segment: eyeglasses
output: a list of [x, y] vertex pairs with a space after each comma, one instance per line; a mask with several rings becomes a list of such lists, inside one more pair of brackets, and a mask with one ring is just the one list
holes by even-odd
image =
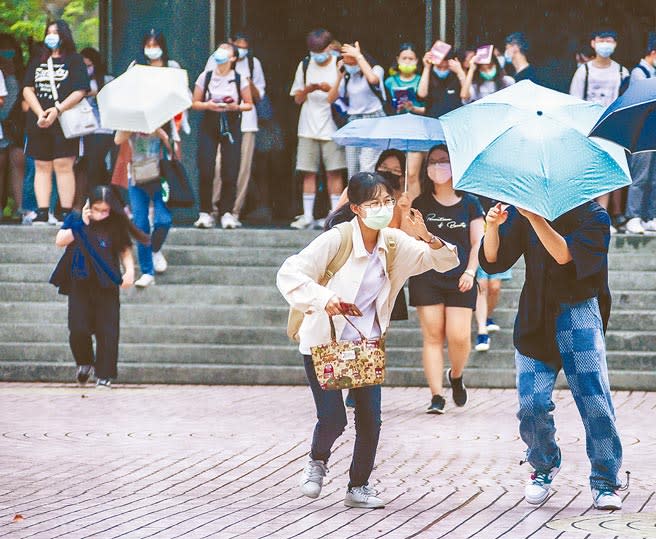
[[391, 209], [396, 205], [396, 199], [390, 198], [383, 201], [377, 200], [372, 201], [367, 203], [361, 204], [361, 207], [372, 210], [376, 212], [380, 211], [383, 207]]

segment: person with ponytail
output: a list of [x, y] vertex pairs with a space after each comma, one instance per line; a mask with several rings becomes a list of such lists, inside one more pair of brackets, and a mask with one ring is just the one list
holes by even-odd
[[[112, 380], [117, 377], [117, 369], [120, 317], [119, 287], [128, 289], [134, 282], [134, 265], [131, 236], [146, 245], [149, 241], [149, 236], [140, 231], [125, 214], [116, 186], [97, 186], [92, 191], [81, 213], [72, 212], [65, 220], [55, 239], [55, 244], [66, 249], [49, 282], [58, 287], [60, 294], [68, 295], [68, 319], [70, 347], [77, 365], [76, 378], [79, 384], [84, 386], [95, 369], [96, 387], [110, 389]], [[96, 342], [95, 354], [92, 342], [94, 334]]]
[[[347, 193], [349, 202], [336, 212], [352, 212], [354, 216], [351, 220], [352, 250], [345, 263], [324, 286], [317, 283], [339, 251], [343, 235], [337, 227], [320, 235], [299, 253], [287, 259], [277, 273], [277, 287], [292, 307], [306, 313], [299, 331], [300, 351], [315, 404], [318, 418], [308, 460], [299, 480], [301, 494], [314, 499], [320, 495], [333, 445], [346, 427], [347, 418], [341, 391], [322, 389], [318, 382], [309, 348], [331, 342], [329, 317], [333, 317], [338, 340], [360, 340], [359, 336], [341, 315], [343, 302], [353, 302], [363, 314], [352, 321], [368, 339], [377, 339], [384, 335], [389, 325], [390, 315], [396, 296], [409, 276], [433, 269], [444, 273], [459, 265], [455, 248], [428, 231], [420, 214], [406, 215], [405, 232], [388, 227], [392, 219], [396, 203], [392, 190], [382, 176], [369, 172], [360, 172], [350, 179]], [[344, 503], [348, 508], [384, 508], [384, 502], [369, 484], [369, 478], [374, 466], [381, 424], [381, 385], [354, 388], [356, 439]]]

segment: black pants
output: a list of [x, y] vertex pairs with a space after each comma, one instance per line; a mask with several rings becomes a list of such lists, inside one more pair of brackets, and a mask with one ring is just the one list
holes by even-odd
[[[110, 170], [112, 170], [118, 148], [114, 143], [114, 136], [110, 134], [92, 134], [84, 137], [84, 159], [86, 167], [87, 183], [87, 191], [86, 195], [94, 188], [99, 185], [108, 185], [111, 179]], [[111, 156], [111, 167], [107, 169], [106, 158], [109, 153]]]
[[226, 115], [225, 122], [230, 131], [232, 143], [229, 136], [220, 133], [219, 122], [219, 114], [210, 114], [206, 112], [202, 122], [199, 134], [198, 156], [200, 208], [200, 212], [213, 213], [212, 193], [218, 144], [220, 143], [221, 161], [221, 177], [222, 183], [218, 211], [219, 215], [232, 212], [236, 196], [236, 187], [240, 166], [241, 140], [240, 115], [230, 113], [220, 113]]
[[[70, 334], [69, 339], [71, 350], [77, 365], [94, 365], [97, 378], [117, 378], [117, 368], [120, 318], [120, 304], [118, 287], [104, 288], [91, 281], [74, 280], [69, 295], [68, 321]], [[96, 338], [96, 345], [95, 362], [92, 340], [94, 333]]]

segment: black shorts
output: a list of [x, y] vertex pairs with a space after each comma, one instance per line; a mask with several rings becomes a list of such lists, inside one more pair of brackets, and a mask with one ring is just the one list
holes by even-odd
[[46, 129], [42, 129], [37, 126], [33, 126], [28, 130], [25, 154], [33, 159], [41, 161], [51, 161], [55, 159], [69, 157], [77, 157], [79, 154], [79, 138], [66, 139], [57, 120], [53, 125]]
[[417, 276], [411, 277], [409, 281], [410, 305], [414, 307], [444, 304], [447, 307], [461, 307], [468, 308], [475, 310], [478, 289], [476, 282], [470, 291], [462, 293], [458, 288], [459, 277], [446, 277], [433, 270]]

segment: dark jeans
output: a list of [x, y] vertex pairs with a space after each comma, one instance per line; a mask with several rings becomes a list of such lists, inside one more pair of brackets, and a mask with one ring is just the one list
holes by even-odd
[[[68, 314], [69, 336], [70, 347], [77, 365], [95, 365], [95, 373], [98, 378], [116, 378], [118, 353], [120, 305], [118, 287], [104, 288], [85, 280], [73, 280], [68, 300], [69, 304]], [[94, 333], [96, 338], [96, 345], [95, 362], [92, 340]]]
[[[350, 390], [355, 402], [355, 426], [356, 434], [353, 455], [349, 475], [349, 488], [367, 484], [374, 465], [381, 424], [381, 386], [377, 385]], [[346, 412], [341, 391], [333, 390], [328, 391], [322, 390], [315, 374], [311, 356], [304, 355], [304, 365], [317, 410], [317, 422], [314, 431], [310, 455], [312, 459], [327, 462], [330, 456], [332, 447], [337, 438], [342, 434], [347, 424]]]
[[202, 122], [199, 137], [197, 160], [199, 172], [199, 188], [200, 212], [213, 213], [212, 193], [218, 147], [220, 143], [221, 161], [221, 193], [218, 208], [219, 215], [232, 212], [236, 196], [236, 188], [240, 165], [241, 151], [241, 135], [240, 122], [237, 115], [228, 115], [227, 124], [230, 128], [232, 143], [228, 136], [219, 134], [218, 114], [205, 116]]

